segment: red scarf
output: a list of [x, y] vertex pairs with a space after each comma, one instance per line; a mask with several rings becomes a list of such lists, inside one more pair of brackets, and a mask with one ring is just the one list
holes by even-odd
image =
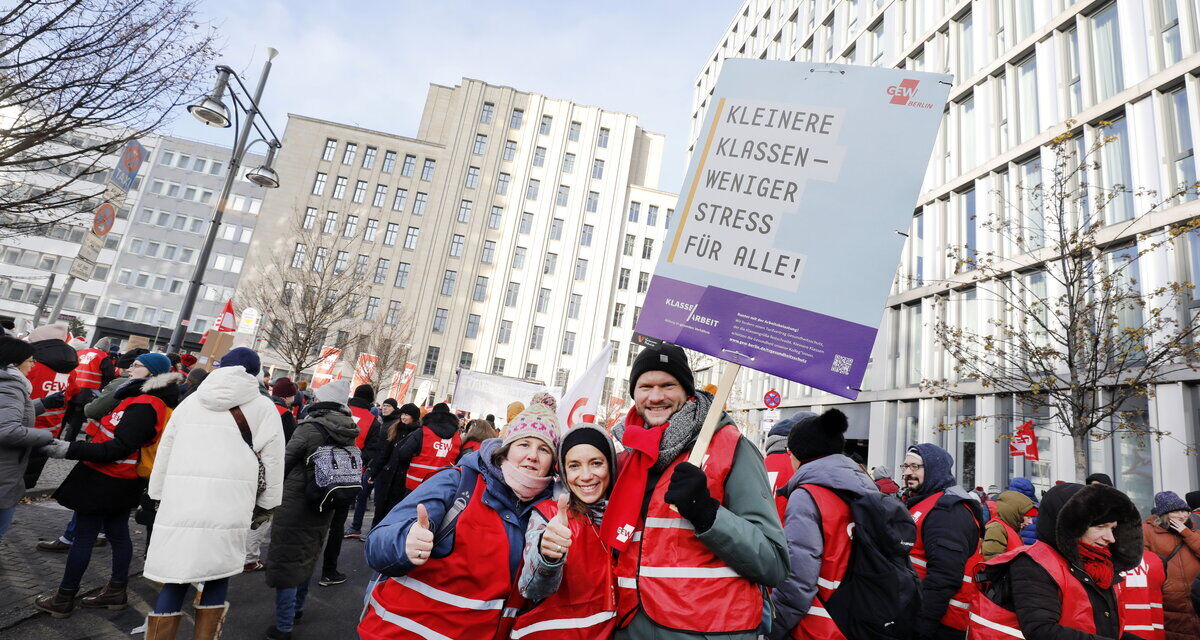
[[639, 525], [649, 471], [657, 460], [662, 436], [666, 428], [666, 424], [656, 427], [646, 427], [642, 417], [633, 406], [626, 418], [622, 442], [628, 453], [624, 457], [601, 526], [600, 537], [612, 548], [618, 551], [624, 551]]
[[1078, 547], [1084, 569], [1100, 588], [1107, 589], [1111, 587], [1114, 579], [1114, 569], [1111, 552], [1107, 547], [1099, 547], [1079, 542]]

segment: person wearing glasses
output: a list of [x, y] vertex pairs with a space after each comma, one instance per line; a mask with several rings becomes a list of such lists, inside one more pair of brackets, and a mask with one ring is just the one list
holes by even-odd
[[981, 559], [979, 552], [985, 521], [982, 505], [957, 486], [953, 470], [954, 460], [948, 452], [934, 444], [919, 444], [909, 448], [900, 469], [905, 491], [905, 502], [917, 525], [917, 538], [909, 557], [921, 581], [922, 602], [916, 625], [918, 640], [961, 640], [965, 638], [969, 612], [970, 572]]

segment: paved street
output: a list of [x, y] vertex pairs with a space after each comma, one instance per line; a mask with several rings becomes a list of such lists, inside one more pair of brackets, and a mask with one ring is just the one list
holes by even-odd
[[[145, 546], [144, 529], [131, 521], [135, 550], [131, 572], [130, 607], [121, 611], [77, 609], [70, 618], [57, 620], [35, 610], [32, 603], [34, 598], [55, 588], [61, 577], [66, 555], [35, 550], [35, 543], [59, 536], [71, 513], [48, 498], [19, 505], [13, 526], [0, 546], [0, 640], [89, 640], [130, 638], [130, 631], [142, 624], [145, 615], [151, 608], [157, 591], [153, 585], [140, 577]], [[314, 580], [302, 622], [293, 635], [297, 638], [352, 639], [369, 573], [361, 554], [362, 544], [354, 540], [345, 540], [339, 569], [350, 577], [345, 584], [329, 587], [317, 586]], [[265, 586], [263, 572], [239, 575], [232, 580], [229, 599], [232, 605], [223, 637], [234, 639], [260, 638], [273, 621], [274, 591]], [[110, 553], [107, 546], [96, 550], [80, 591], [85, 594], [99, 590], [108, 579]], [[185, 606], [185, 620], [179, 638], [191, 637], [191, 608]], [[47, 474], [62, 475], [69, 466], [48, 469]]]

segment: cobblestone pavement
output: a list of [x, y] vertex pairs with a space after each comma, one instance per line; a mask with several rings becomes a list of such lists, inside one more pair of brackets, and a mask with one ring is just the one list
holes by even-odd
[[[77, 609], [69, 619], [55, 619], [33, 608], [33, 599], [56, 588], [62, 575], [66, 554], [40, 551], [34, 547], [38, 541], [58, 538], [72, 513], [48, 498], [21, 503], [9, 532], [0, 544], [0, 640], [58, 640], [141, 639], [141, 635], [131, 636], [129, 632], [142, 624], [155, 599], [158, 587], [140, 576], [145, 548], [144, 527], [130, 521], [135, 550], [130, 572], [130, 607], [120, 611]], [[362, 606], [365, 585], [372, 574], [365, 564], [360, 541], [344, 540], [339, 569], [349, 577], [344, 584], [320, 588], [314, 578], [303, 622], [296, 628], [293, 637], [332, 640], [357, 637], [354, 631]], [[229, 599], [232, 605], [223, 636], [230, 639], [262, 638], [274, 619], [274, 591], [265, 585], [263, 572], [238, 575], [231, 582]], [[111, 554], [107, 547], [97, 547], [81, 587], [81, 595], [99, 590], [108, 580]], [[185, 605], [185, 620], [178, 637], [191, 637], [191, 607]], [[48, 466], [42, 482], [52, 473], [65, 475], [71, 463]]]

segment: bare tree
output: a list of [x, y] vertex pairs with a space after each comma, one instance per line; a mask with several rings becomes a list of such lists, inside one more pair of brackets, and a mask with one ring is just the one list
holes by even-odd
[[322, 346], [330, 346], [341, 350], [345, 359], [365, 337], [361, 318], [368, 289], [366, 267], [360, 263], [352, 262], [351, 256], [358, 256], [364, 242], [359, 238], [346, 238], [338, 234], [322, 234], [318, 226], [306, 230], [298, 220], [287, 235], [292, 242], [267, 251], [255, 264], [253, 272], [239, 285], [236, 297], [239, 306], [256, 308], [262, 312], [267, 338], [267, 349], [275, 353], [297, 375], [320, 362]]
[[0, 14], [0, 134], [0, 238], [36, 233], [55, 223], [65, 222], [95, 207], [108, 173], [102, 159], [156, 130], [177, 108], [196, 95], [214, 55], [212, 30], [198, 21], [195, 0], [20, 0]]
[[[1164, 436], [1131, 407], [1154, 394], [1155, 385], [1198, 365], [1197, 322], [1183, 307], [1194, 296], [1191, 282], [1171, 282], [1147, 289], [1138, 274], [1143, 258], [1170, 250], [1181, 235], [1197, 232], [1197, 219], [1153, 229], [1130, 239], [1130, 231], [1144, 216], [1176, 202], [1187, 192], [1195, 193], [1197, 185], [1185, 185], [1163, 198], [1153, 191], [1133, 189], [1123, 184], [1092, 184], [1088, 178], [1104, 174], [1102, 149], [1118, 140], [1107, 132], [1110, 123], [1102, 122], [1095, 142], [1087, 146], [1069, 120], [1066, 132], [1049, 143], [1054, 165], [1039, 172], [1042, 177], [1016, 186], [1016, 203], [997, 193], [1000, 206], [979, 225], [993, 233], [1006, 247], [982, 252], [963, 246], [952, 247], [948, 255], [960, 276], [951, 286], [961, 289], [973, 282], [976, 304], [989, 304], [1001, 311], [976, 328], [940, 314], [933, 326], [934, 341], [953, 359], [952, 376], [922, 381], [923, 389], [946, 398], [962, 395], [962, 385], [975, 384], [992, 393], [1013, 394], [1028, 416], [1040, 412], [1072, 437], [1077, 480], [1086, 478], [1088, 443], [1122, 434]], [[1142, 216], [1132, 215], [1136, 200], [1156, 202]], [[1016, 264], [1011, 257], [1032, 256], [1032, 264]]]

